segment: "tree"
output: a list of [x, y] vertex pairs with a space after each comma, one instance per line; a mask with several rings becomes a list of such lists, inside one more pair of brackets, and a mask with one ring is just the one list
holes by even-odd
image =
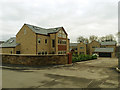
[[100, 42], [104, 42], [105, 41], [105, 37], [103, 36], [104, 37], [100, 37], [99, 40]]
[[99, 38], [99, 41], [103, 42], [106, 41], [116, 41], [115, 37], [111, 34], [104, 36]]
[[84, 42], [85, 40], [86, 39], [82, 36], [80, 36], [77, 38], [77, 42]]
[[85, 43], [89, 43], [89, 42], [88, 38], [85, 38]]
[[116, 41], [114, 36], [111, 34], [107, 35], [106, 36], [106, 41]]
[[98, 39], [98, 37], [94, 35], [92, 35], [89, 37], [89, 41], [95, 41], [93, 40], [97, 41]]

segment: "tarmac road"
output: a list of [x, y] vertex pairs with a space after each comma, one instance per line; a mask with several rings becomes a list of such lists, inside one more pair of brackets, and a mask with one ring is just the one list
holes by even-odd
[[2, 73], [2, 87], [5, 88], [118, 88], [119, 85], [120, 87], [120, 73], [118, 73], [115, 69], [118, 63], [118, 59], [116, 58], [99, 58], [99, 59], [88, 61], [80, 62], [73, 64], [73, 66], [66, 67], [60, 66], [62, 67], [51, 67], [47, 68], [27, 69], [7, 69], [3, 68]]

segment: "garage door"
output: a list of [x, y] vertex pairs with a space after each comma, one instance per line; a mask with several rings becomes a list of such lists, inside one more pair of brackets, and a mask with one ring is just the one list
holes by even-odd
[[99, 57], [111, 57], [111, 53], [99, 53]]

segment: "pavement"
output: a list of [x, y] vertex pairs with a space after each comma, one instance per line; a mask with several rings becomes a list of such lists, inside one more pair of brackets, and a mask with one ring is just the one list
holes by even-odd
[[41, 67], [23, 67], [13, 66], [15, 67], [9, 66], [4, 66], [2, 69], [2, 88], [120, 88], [120, 72], [119, 74], [116, 70], [116, 68], [118, 64], [118, 59], [116, 58], [99, 58], [95, 60], [86, 61], [82, 62], [78, 62], [70, 65], [64, 65]]

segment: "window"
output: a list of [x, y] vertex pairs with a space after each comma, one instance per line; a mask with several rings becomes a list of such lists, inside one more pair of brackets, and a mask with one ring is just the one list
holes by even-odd
[[62, 42], [62, 40], [59, 40], [59, 44], [63, 43]]
[[63, 40], [59, 39], [58, 42], [58, 44], [66, 44], [66, 40]]
[[42, 55], [44, 55], [44, 52], [42, 52]]
[[85, 47], [80, 47], [80, 49], [83, 49]]
[[60, 40], [58, 40], [58, 43], [60, 43]]
[[66, 38], [66, 35], [63, 30], [60, 30], [58, 33], [58, 37]]
[[52, 47], [55, 47], [55, 40], [52, 40]]
[[26, 29], [24, 27], [24, 36], [26, 33]]
[[11, 40], [10, 43], [14, 42], [14, 40]]
[[84, 52], [80, 52], [79, 54], [84, 54]]
[[41, 55], [41, 52], [38, 52], [38, 55]]
[[45, 39], [45, 44], [47, 44], [47, 39]]
[[62, 37], [65, 38], [66, 38], [66, 34], [63, 34]]
[[66, 51], [64, 51], [64, 54], [66, 54]]
[[54, 50], [52, 53], [53, 54], [55, 54]]
[[38, 43], [40, 43], [40, 39], [38, 39]]
[[16, 54], [20, 54], [20, 51], [16, 51]]
[[107, 48], [105, 46], [101, 46], [101, 48]]
[[47, 54], [47, 52], [44, 53]]

